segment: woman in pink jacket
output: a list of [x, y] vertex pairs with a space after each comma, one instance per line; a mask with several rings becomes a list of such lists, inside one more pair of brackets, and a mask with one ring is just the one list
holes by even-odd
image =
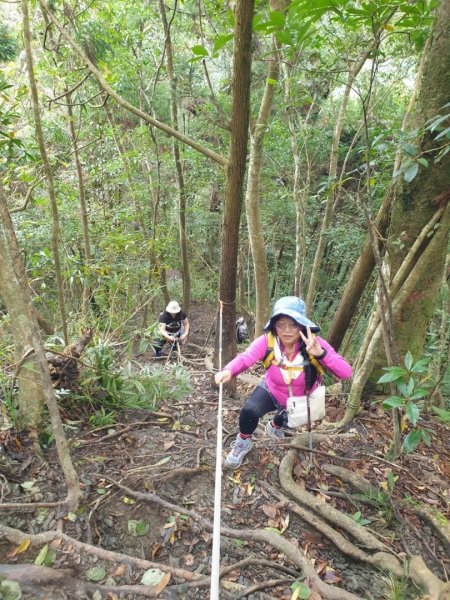
[[346, 379], [352, 376], [351, 366], [322, 338], [313, 334], [320, 332], [320, 328], [306, 317], [304, 300], [294, 296], [286, 296], [276, 302], [273, 313], [264, 330], [270, 332], [255, 339], [252, 344], [215, 375], [216, 384], [225, 383], [251, 367], [259, 361], [264, 361], [266, 367], [265, 376], [246, 401], [239, 415], [239, 433], [231, 445], [231, 451], [226, 457], [225, 466], [236, 469], [240, 466], [244, 458], [252, 448], [252, 436], [257, 427], [260, 418], [269, 412], [278, 411], [273, 419], [266, 424], [267, 435], [278, 438], [284, 437], [283, 430], [287, 398], [291, 395], [296, 396], [305, 395], [307, 390], [311, 393], [321, 382], [320, 367], [324, 368], [340, 379]]

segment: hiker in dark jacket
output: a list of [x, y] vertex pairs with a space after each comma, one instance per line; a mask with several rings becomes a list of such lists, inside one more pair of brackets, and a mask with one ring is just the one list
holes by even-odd
[[158, 321], [159, 321], [159, 329], [160, 337], [154, 342], [155, 356], [161, 356], [162, 349], [165, 343], [175, 343], [178, 341], [182, 343], [185, 341], [189, 333], [190, 324], [186, 315], [182, 310], [177, 301], [170, 301], [163, 312], [160, 313]]

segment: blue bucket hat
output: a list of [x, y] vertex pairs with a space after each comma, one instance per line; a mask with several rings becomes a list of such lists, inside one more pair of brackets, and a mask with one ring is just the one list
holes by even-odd
[[275, 304], [272, 316], [265, 326], [264, 330], [271, 330], [278, 316], [284, 315], [290, 317], [299, 325], [305, 327], [310, 327], [312, 333], [316, 333], [320, 332], [320, 328], [305, 316], [306, 308], [305, 303], [301, 298], [294, 296], [287, 296], [279, 299]]

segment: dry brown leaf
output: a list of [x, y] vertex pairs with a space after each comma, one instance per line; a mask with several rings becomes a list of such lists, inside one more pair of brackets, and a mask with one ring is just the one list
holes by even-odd
[[157, 596], [158, 595], [162, 592], [169, 582], [171, 577], [171, 573], [167, 572], [161, 580], [157, 586], [155, 591]]
[[260, 507], [264, 514], [271, 519], [274, 519], [277, 515], [277, 508], [273, 505], [268, 504], [264, 504]]
[[164, 443], [164, 451], [166, 451], [173, 447], [175, 445], [175, 441], [173, 440], [174, 441], [169, 441]]
[[125, 573], [127, 566], [124, 564], [120, 564], [116, 569], [111, 575], [113, 576], [111, 577], [120, 577]]
[[195, 560], [193, 554], [190, 553], [183, 556], [183, 561], [187, 566], [191, 566], [193, 565]]

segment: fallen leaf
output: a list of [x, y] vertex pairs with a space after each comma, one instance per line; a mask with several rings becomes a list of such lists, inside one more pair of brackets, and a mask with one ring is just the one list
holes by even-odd
[[123, 564], [120, 564], [112, 574], [113, 577], [121, 577], [125, 572], [127, 567]]
[[175, 445], [175, 441], [167, 441], [169, 442], [165, 442], [163, 447], [164, 451], [166, 451], [173, 447]]
[[21, 542], [19, 546], [14, 549], [13, 551], [8, 554], [7, 555], [8, 558], [12, 558], [21, 553], [27, 550], [30, 545], [31, 541], [28, 537]]
[[339, 583], [342, 579], [336, 572], [335, 570], [330, 567], [326, 567], [325, 572], [323, 579], [326, 583], [332, 584]]
[[273, 519], [275, 518], [277, 514], [277, 510], [275, 506], [268, 504], [262, 504], [260, 508], [268, 518]]

